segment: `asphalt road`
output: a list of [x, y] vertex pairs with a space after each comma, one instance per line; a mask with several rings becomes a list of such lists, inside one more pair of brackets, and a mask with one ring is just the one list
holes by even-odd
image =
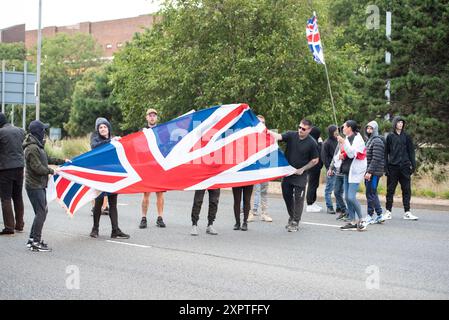
[[89, 206], [85, 207], [72, 218], [68, 217], [56, 202], [50, 203], [48, 216], [42, 236], [54, 250], [50, 253], [31, 252], [24, 247], [34, 214], [26, 197], [26, 233], [0, 238], [0, 299], [257, 299], [449, 299], [449, 212], [425, 210], [413, 210], [414, 214], [420, 217], [419, 221], [404, 221], [400, 209], [393, 209], [393, 219], [382, 225], [369, 226], [366, 232], [340, 231], [338, 227], [343, 224], [327, 213], [304, 213], [299, 233], [288, 233], [284, 227], [288, 217], [283, 201], [279, 196], [272, 195], [269, 199], [269, 211], [275, 221], [269, 223], [258, 221], [250, 223], [248, 232], [233, 231], [232, 194], [223, 190], [215, 226], [220, 235], [214, 236], [205, 234], [207, 215], [207, 194], [199, 222], [200, 236], [190, 236], [190, 214], [194, 192], [166, 192], [165, 218], [167, 228], [161, 229], [155, 226], [155, 198], [152, 194], [148, 229], [139, 229], [141, 195], [119, 195], [119, 223], [122, 230], [132, 236], [129, 240], [110, 241], [110, 219], [103, 215], [100, 224], [100, 238], [94, 240], [88, 236], [92, 226], [92, 219]]

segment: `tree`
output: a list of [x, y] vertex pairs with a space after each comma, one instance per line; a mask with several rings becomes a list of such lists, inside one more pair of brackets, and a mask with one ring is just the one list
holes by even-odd
[[[308, 1], [284, 0], [229, 0], [225, 1], [199, 0], [166, 1], [161, 12], [162, 21], [151, 29], [137, 35], [114, 59], [115, 71], [112, 76], [114, 88], [113, 94], [122, 107], [124, 116], [124, 128], [137, 128], [142, 125], [146, 108], [150, 106], [160, 109], [163, 119], [168, 120], [192, 109], [200, 109], [219, 104], [242, 102], [248, 103], [257, 113], [264, 114], [270, 127], [276, 127], [282, 130], [296, 128], [301, 118], [308, 116], [323, 128], [333, 122], [332, 113], [323, 66], [313, 62], [305, 37], [306, 22], [312, 12]], [[355, 48], [349, 46], [334, 52], [333, 41], [329, 39], [327, 60], [339, 115], [341, 122], [351, 102], [357, 95], [350, 82], [351, 73], [354, 68], [352, 58]], [[328, 14], [323, 1], [316, 1], [317, 7], [322, 8], [323, 18]]]
[[[368, 29], [366, 23], [368, 16], [365, 8], [374, 1], [366, 1], [335, 0], [332, 5], [332, 13], [333, 23], [345, 30], [337, 42], [341, 47], [350, 43], [359, 48], [363, 57], [358, 68], [357, 77], [359, 85], [357, 90], [365, 97], [363, 103], [356, 107], [360, 120], [377, 119], [385, 130], [391, 127], [390, 121], [384, 121], [384, 117], [388, 118], [400, 114], [408, 120], [407, 129], [412, 135], [418, 147], [433, 146], [433, 148], [420, 150], [425, 159], [432, 161], [438, 160], [446, 162], [449, 154], [443, 152], [449, 145], [448, 137], [449, 105], [449, 53], [446, 47], [449, 40], [449, 1], [416, 1], [412, 0], [396, 1], [378, 0], [373, 3], [379, 8], [380, 20], [379, 29]], [[392, 39], [390, 42], [385, 36], [385, 14], [387, 10], [392, 11]], [[391, 79], [391, 103], [387, 104], [384, 95], [386, 79]], [[384, 59], [385, 49], [392, 53], [391, 65], [386, 65]]]
[[96, 117], [106, 117], [114, 126], [114, 134], [121, 134], [119, 124], [122, 120], [121, 111], [119, 107], [114, 101], [111, 95], [112, 87], [107, 79], [111, 71], [111, 65], [107, 64], [102, 66], [88, 69], [83, 75], [82, 79], [77, 82], [72, 97], [72, 105], [69, 121], [64, 127], [71, 136], [80, 136], [88, 134], [94, 130]]
[[[86, 34], [78, 33], [73, 35], [59, 34], [52, 38], [44, 38], [42, 46], [41, 100], [41, 118], [43, 122], [48, 122], [51, 126], [63, 128], [63, 133], [65, 133], [64, 124], [68, 122], [72, 105], [71, 99], [76, 82], [81, 78], [83, 73], [87, 68], [101, 64], [99, 47], [92, 36]], [[34, 51], [31, 56], [35, 57]]]

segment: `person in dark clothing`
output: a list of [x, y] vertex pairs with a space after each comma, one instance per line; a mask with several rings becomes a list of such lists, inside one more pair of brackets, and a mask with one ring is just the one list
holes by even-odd
[[319, 186], [321, 169], [322, 169], [323, 165], [321, 158], [322, 143], [320, 138], [321, 132], [318, 127], [312, 127], [310, 135], [317, 143], [317, 149], [319, 157], [319, 161], [317, 165], [316, 165], [308, 171], [308, 180], [306, 198], [307, 205], [306, 210], [308, 212], [319, 212], [323, 209], [315, 203], [317, 198], [317, 190]]
[[[103, 199], [106, 195], [108, 197], [109, 211], [109, 215], [112, 227], [111, 238], [128, 239], [130, 236], [124, 233], [118, 228], [117, 194], [105, 193], [101, 193], [95, 200], [93, 215], [93, 220], [94, 224], [90, 236], [96, 239], [99, 235], [99, 223], [101, 215], [101, 210], [103, 203]], [[112, 128], [110, 123], [104, 118], [97, 118], [95, 124], [96, 131], [91, 136], [91, 148], [94, 149], [99, 147], [108, 143], [113, 139], [119, 140], [119, 137], [112, 138]]]
[[[385, 221], [383, 217], [382, 210], [377, 192], [378, 185], [381, 177], [383, 176], [385, 163], [384, 159], [385, 153], [384, 141], [378, 132], [378, 125], [376, 121], [370, 121], [365, 128], [365, 134], [368, 139], [366, 143], [367, 170], [365, 176], [365, 181], [368, 215], [366, 221], [367, 224], [382, 223]], [[377, 214], [377, 218], [373, 217], [375, 211]]]
[[[338, 143], [336, 136], [336, 133], [338, 133], [336, 125], [331, 125], [327, 128], [329, 137], [324, 141], [321, 152], [321, 157], [323, 164], [326, 168], [326, 172], [329, 173], [330, 168]], [[332, 200], [331, 195], [334, 190], [335, 182], [335, 175], [333, 171], [332, 174], [326, 174], [325, 200], [327, 209], [327, 213], [331, 214], [335, 214], [334, 208]]]
[[35, 215], [27, 246], [32, 251], [36, 251], [47, 252], [52, 250], [48, 246], [42, 239], [42, 229], [47, 216], [48, 210], [46, 195], [46, 191], [48, 180], [48, 176], [53, 174], [58, 171], [48, 167], [48, 164], [64, 164], [63, 160], [48, 157], [44, 149], [45, 140], [44, 142], [45, 129], [49, 127], [38, 120], [30, 122], [29, 129], [29, 133], [24, 140], [23, 145], [26, 168], [25, 181], [25, 188], [28, 196], [33, 208]]
[[0, 233], [0, 235], [7, 235], [14, 234], [15, 231], [19, 232], [23, 232], [24, 224], [24, 205], [22, 195], [24, 168], [24, 154], [22, 144], [25, 137], [25, 131], [8, 123], [5, 115], [0, 112], [0, 192], [2, 211], [4, 224], [4, 228]]
[[[213, 226], [216, 216], [220, 194], [220, 189], [213, 189], [209, 190], [208, 189], [209, 197], [208, 225], [205, 233], [213, 235], [217, 235], [218, 233]], [[191, 235], [196, 236], [199, 234], [197, 225], [201, 208], [206, 190], [195, 190], [194, 201], [191, 216], [192, 222], [192, 226]]]
[[[234, 203], [234, 212], [236, 223], [234, 226], [234, 230], [248, 231], [248, 225], [247, 227], [249, 212], [251, 208], [251, 198], [253, 190], [253, 185], [247, 185], [249, 186], [235, 187], [232, 188]], [[240, 208], [242, 200], [242, 194], [243, 196], [243, 224], [241, 224], [240, 217], [241, 212]]]
[[405, 131], [406, 122], [402, 117], [398, 116], [393, 119], [393, 131], [389, 133], [386, 139], [385, 150], [385, 171], [387, 178], [387, 185], [386, 206], [385, 219], [387, 220], [391, 219], [391, 212], [393, 204], [393, 198], [398, 182], [401, 186], [404, 211], [405, 212], [403, 218], [406, 220], [418, 220], [418, 217], [414, 216], [410, 211], [411, 187], [411, 176], [414, 172], [416, 168], [416, 163], [414, 146], [411, 138]]
[[283, 197], [288, 211], [289, 217], [288, 224], [286, 227], [288, 232], [294, 232], [298, 231], [299, 223], [301, 219], [303, 209], [305, 192], [307, 181], [307, 171], [315, 166], [319, 161], [319, 156], [317, 148], [317, 142], [309, 135], [312, 128], [312, 122], [303, 118], [298, 127], [298, 132], [290, 131], [286, 132], [281, 135], [272, 131], [267, 131], [278, 141], [282, 141], [286, 142], [286, 146], [285, 155], [289, 164], [298, 170], [294, 174], [283, 178], [281, 185]]

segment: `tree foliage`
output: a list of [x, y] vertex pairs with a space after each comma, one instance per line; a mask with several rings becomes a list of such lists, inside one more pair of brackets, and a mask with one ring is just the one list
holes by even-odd
[[[314, 62], [307, 46], [305, 35], [306, 20], [313, 13], [308, 1], [286, 0], [230, 0], [224, 1], [198, 0], [167, 1], [161, 13], [163, 20], [152, 29], [136, 36], [114, 59], [115, 72], [112, 77], [114, 86], [113, 94], [124, 110], [124, 128], [137, 128], [141, 126], [146, 108], [150, 106], [160, 109], [163, 119], [167, 120], [193, 109], [200, 109], [219, 104], [244, 102], [249, 104], [257, 113], [264, 114], [270, 127], [276, 127], [282, 130], [295, 128], [302, 117], [309, 117], [323, 127], [332, 123], [331, 108], [323, 66]], [[338, 112], [342, 121], [352, 99], [356, 99], [357, 95], [350, 84], [351, 72], [354, 62], [349, 58], [355, 54], [351, 46], [332, 51], [333, 41], [329, 37], [327, 58]], [[327, 13], [322, 1], [315, 1], [323, 10], [323, 22]], [[322, 33], [325, 39], [329, 28], [324, 27]]]
[[121, 134], [119, 125], [122, 121], [121, 110], [112, 98], [111, 94], [112, 88], [108, 80], [108, 75], [111, 71], [111, 66], [107, 64], [102, 66], [88, 69], [83, 75], [82, 79], [77, 82], [72, 97], [72, 105], [69, 121], [64, 127], [71, 136], [82, 136], [94, 131], [96, 117], [106, 117], [114, 126], [114, 134]]
[[[90, 35], [78, 33], [73, 35], [59, 34], [52, 38], [44, 38], [42, 45], [41, 89], [41, 117], [42, 121], [50, 123], [51, 126], [64, 128], [64, 124], [68, 122], [72, 105], [72, 95], [76, 82], [81, 79], [83, 72], [88, 68], [100, 64], [100, 50], [94, 38]], [[35, 60], [35, 51], [31, 55]]]

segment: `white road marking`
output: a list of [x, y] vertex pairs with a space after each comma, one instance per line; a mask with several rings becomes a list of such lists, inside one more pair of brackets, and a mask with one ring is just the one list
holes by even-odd
[[340, 225], [336, 225], [324, 224], [317, 223], [305, 222], [300, 222], [300, 224], [314, 225], [318, 226], [322, 226], [333, 227], [337, 228], [341, 227]]
[[142, 248], [152, 248], [152, 246], [142, 245], [130, 243], [117, 241], [110, 240], [106, 240], [106, 242], [118, 244], [130, 246]]

